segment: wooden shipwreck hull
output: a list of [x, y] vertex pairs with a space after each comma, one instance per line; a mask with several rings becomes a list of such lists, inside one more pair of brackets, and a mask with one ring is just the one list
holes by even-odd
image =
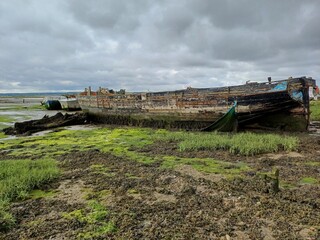
[[[91, 91], [90, 87], [77, 96], [80, 106], [84, 112], [88, 112], [91, 117], [96, 121], [112, 124], [120, 124], [156, 127], [165, 128], [177, 128], [207, 130], [216, 130], [229, 131], [237, 128], [254, 127], [276, 129], [280, 129], [290, 131], [303, 131], [307, 130], [309, 123], [309, 88], [315, 88], [315, 81], [311, 78], [302, 77], [276, 81], [270, 81], [262, 83], [248, 83], [243, 85], [226, 87], [210, 88], [188, 88], [184, 90], [153, 92], [127, 93], [123, 90], [116, 92], [107, 89], [101, 88], [96, 92]], [[218, 128], [211, 127], [218, 121], [223, 124], [225, 116], [228, 126], [224, 126], [220, 123]], [[225, 114], [233, 107], [234, 117]]]

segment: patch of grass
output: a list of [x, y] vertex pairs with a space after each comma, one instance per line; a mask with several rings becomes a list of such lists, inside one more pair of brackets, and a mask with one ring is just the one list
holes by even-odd
[[200, 133], [178, 132], [160, 132], [157, 137], [159, 140], [170, 141], [179, 141], [178, 146], [180, 151], [209, 150], [225, 150], [234, 154], [238, 154], [246, 156], [250, 156], [264, 153], [277, 152], [281, 150], [291, 151], [296, 149], [298, 145], [298, 139], [295, 137], [284, 136], [275, 134], [267, 134], [245, 133], [231, 134], [212, 132], [214, 133]]
[[0, 161], [0, 199], [7, 199], [11, 200], [16, 199], [24, 199], [32, 189], [39, 187], [40, 185], [50, 181], [58, 176], [59, 172], [56, 161], [49, 159], [41, 159], [36, 161], [32, 160], [6, 160]]
[[318, 182], [318, 180], [312, 177], [305, 177], [300, 180], [300, 184], [317, 184]]
[[9, 229], [15, 225], [15, 220], [13, 216], [10, 212], [9, 204], [10, 206], [10, 204], [8, 199], [0, 199], [0, 231]]
[[28, 197], [29, 193], [32, 189], [36, 188], [45, 183], [50, 181], [58, 176], [59, 172], [57, 165], [55, 161], [51, 159], [44, 159], [35, 161], [31, 160], [6, 160], [0, 161], [0, 223], [6, 228], [11, 227], [14, 221], [13, 217], [9, 212], [9, 203], [14, 200], [19, 199], [24, 199]]
[[156, 131], [156, 136], [158, 140], [173, 142], [182, 141], [197, 133], [191, 133], [183, 131], [172, 131], [172, 132], [162, 129]]
[[310, 104], [310, 109], [311, 113], [310, 117], [312, 121], [320, 121], [320, 102], [319, 100], [317, 101], [311, 101]]
[[67, 213], [62, 214], [63, 217], [69, 220], [75, 220], [85, 224], [85, 231], [78, 234], [79, 239], [92, 239], [100, 237], [104, 235], [115, 231], [116, 227], [112, 221], [108, 221], [108, 217], [109, 213], [105, 207], [101, 203], [96, 200], [90, 200], [87, 205], [85, 209], [80, 209]]

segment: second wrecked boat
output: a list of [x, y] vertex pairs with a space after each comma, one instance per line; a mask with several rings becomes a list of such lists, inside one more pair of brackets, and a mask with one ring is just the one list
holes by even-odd
[[309, 91], [316, 87], [315, 80], [311, 78], [300, 77], [298, 78], [290, 78], [285, 80], [273, 81], [269, 77], [268, 82], [260, 83], [249, 83], [237, 86], [210, 88], [189, 88], [182, 90], [171, 91], [153, 92], [127, 93], [123, 90], [116, 92], [112, 90], [101, 88], [95, 92], [91, 91], [90, 87], [77, 96], [80, 105], [83, 111], [88, 113], [94, 120], [110, 124], [120, 124], [167, 128], [176, 128], [206, 130], [213, 130], [230, 131], [244, 127], [255, 127], [271, 129], [280, 129], [288, 131], [304, 131], [308, 129], [310, 112], [309, 109]]
[[62, 95], [60, 96], [48, 96], [43, 99], [41, 103], [43, 105], [44, 105], [47, 110], [61, 110], [72, 111], [81, 110], [78, 100], [75, 96], [76, 95]]
[[65, 98], [61, 98], [59, 101], [61, 105], [62, 110], [70, 111], [74, 111], [81, 110], [78, 100], [74, 95], [66, 95]]

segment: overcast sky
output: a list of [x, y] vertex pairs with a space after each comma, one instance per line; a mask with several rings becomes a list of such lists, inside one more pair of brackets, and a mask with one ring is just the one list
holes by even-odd
[[94, 90], [99, 86], [117, 89], [123, 88], [129, 91], [144, 91], [181, 89], [189, 86], [196, 87], [209, 87], [241, 84], [248, 80], [257, 81], [265, 81], [269, 75], [275, 80], [283, 79], [292, 76], [310, 76], [316, 79], [320, 77], [320, 0], [267, 0], [263, 1], [251, 0], [121, 0], [56, 0], [52, 1], [36, 0], [0, 0], [0, 92], [27, 92], [73, 90], [81, 90], [90, 85]]

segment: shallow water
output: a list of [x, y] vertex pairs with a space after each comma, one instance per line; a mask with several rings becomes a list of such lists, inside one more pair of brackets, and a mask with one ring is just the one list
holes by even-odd
[[13, 126], [15, 122], [21, 122], [29, 120], [40, 119], [44, 117], [45, 115], [52, 116], [56, 114], [57, 113], [56, 110], [53, 114], [53, 112], [48, 113], [43, 111], [32, 112], [34, 111], [26, 112], [14, 112], [8, 113], [0, 111], [0, 117], [3, 116], [7, 116], [11, 118], [13, 120], [9, 122], [1, 122], [0, 120], [0, 129]]
[[[33, 109], [29, 107], [36, 105], [34, 104], [23, 103], [19, 104], [5, 103], [0, 103], [0, 117], [3, 116], [11, 118], [13, 120], [10, 122], [1, 122], [1, 119], [0, 122], [0, 129], [7, 127], [13, 126], [15, 122], [17, 122], [29, 120], [40, 119], [44, 117], [45, 115], [50, 116], [52, 116], [58, 113], [59, 111]], [[26, 109], [18, 109], [22, 107]], [[64, 111], [60, 111], [64, 113], [66, 112]]]
[[[7, 103], [0, 103], [0, 120], [1, 116], [8, 117], [13, 120], [10, 122], [0, 122], [0, 130], [14, 125], [15, 122], [21, 122], [29, 120], [41, 119], [46, 115], [50, 117], [55, 115], [59, 112], [64, 114], [68, 111], [59, 110], [61, 111], [51, 110], [45, 110], [33, 109], [29, 106], [33, 106], [36, 104], [24, 103], [17, 104]], [[88, 130], [96, 128], [96, 126], [90, 125], [76, 125], [64, 127], [64, 129], [73, 130]], [[53, 129], [51, 130], [47, 130], [35, 133], [30, 136], [43, 136], [55, 130]], [[1, 139], [0, 140], [8, 140], [18, 138], [15, 136], [9, 136]], [[24, 108], [30, 107], [28, 109], [18, 109], [22, 107]], [[68, 112], [68, 114], [72, 114], [76, 112]]]

